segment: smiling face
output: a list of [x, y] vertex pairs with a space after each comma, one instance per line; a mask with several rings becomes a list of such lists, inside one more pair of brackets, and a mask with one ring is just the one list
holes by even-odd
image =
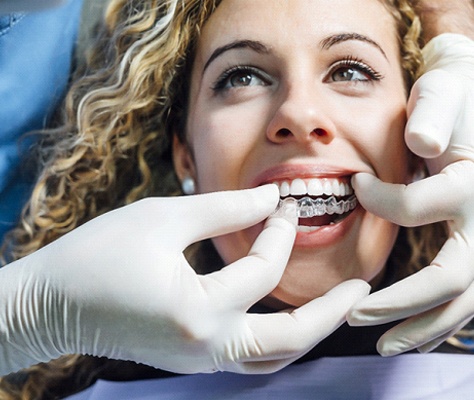
[[[305, 215], [314, 217], [300, 219], [297, 237], [289, 264], [279, 285], [272, 294], [273, 298], [290, 305], [301, 305], [349, 278], [360, 278], [373, 282], [380, 278], [398, 231], [396, 226], [365, 211], [352, 196], [350, 177], [357, 172], [369, 172], [388, 182], [404, 182], [407, 178], [408, 155], [403, 140], [406, 99], [395, 22], [381, 2], [371, 0], [224, 0], [205, 25], [199, 40], [192, 70], [186, 130], [187, 145], [175, 141], [175, 165], [179, 176], [192, 175], [200, 192], [242, 189], [275, 182], [280, 186], [282, 198], [294, 197], [307, 205]], [[258, 226], [214, 239], [215, 246], [226, 264], [245, 256], [263, 226]]]

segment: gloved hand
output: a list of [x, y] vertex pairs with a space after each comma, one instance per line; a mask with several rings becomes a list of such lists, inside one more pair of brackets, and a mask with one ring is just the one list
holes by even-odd
[[373, 325], [410, 317], [405, 321], [383, 335], [378, 343], [378, 351], [383, 355], [393, 355], [417, 348], [423, 352], [430, 351], [456, 332], [474, 316], [474, 68], [474, 42], [461, 35], [443, 34], [431, 41], [423, 51], [426, 63], [426, 72], [415, 85], [409, 100], [408, 111], [409, 119], [406, 131], [406, 142], [412, 151], [425, 158], [431, 177], [406, 186], [387, 184], [365, 173], [355, 177], [353, 183], [358, 199], [366, 209], [384, 218], [405, 226], [416, 226], [444, 220], [449, 221], [450, 236], [430, 266], [390, 287], [373, 294], [356, 304], [348, 316], [350, 325]]
[[[261, 315], [247, 313], [249, 307], [266, 295], [278, 284], [290, 255], [295, 235], [296, 210], [283, 209], [269, 218], [248, 255], [219, 271], [206, 275], [197, 275], [184, 257], [183, 250], [193, 242], [242, 229], [262, 221], [274, 211], [279, 199], [278, 189], [273, 184], [255, 189], [173, 198], [148, 199], [98, 217], [35, 253], [0, 270], [0, 303], [4, 305], [0, 317], [0, 375], [43, 361], [71, 353], [80, 353], [139, 362], [174, 372], [189, 373], [223, 370], [247, 373], [263, 373], [280, 369], [306, 352], [345, 321], [345, 315], [354, 302], [368, 294], [368, 285], [361, 281], [346, 282], [323, 297], [293, 311]], [[289, 214], [282, 219], [281, 212]]]

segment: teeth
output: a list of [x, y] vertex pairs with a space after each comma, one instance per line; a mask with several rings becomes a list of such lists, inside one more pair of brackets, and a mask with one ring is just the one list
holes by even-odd
[[343, 190], [345, 194], [352, 194], [353, 192], [351, 187], [348, 183], [344, 183], [343, 186]]
[[304, 195], [307, 194], [307, 187], [305, 182], [301, 179], [296, 179], [291, 182], [290, 187], [290, 194], [294, 196]]
[[[306, 196], [297, 200], [298, 216], [300, 218], [311, 218], [317, 216], [321, 216], [326, 214], [331, 215], [336, 214], [341, 215], [354, 209], [358, 203], [356, 197], [353, 195], [346, 200], [338, 200], [333, 196], [326, 199], [320, 198], [314, 199]], [[280, 200], [280, 205], [287, 200], [295, 201], [291, 198]]]
[[[349, 183], [338, 179], [325, 178], [319, 179], [315, 178], [305, 180], [298, 178], [291, 181], [275, 182], [279, 187], [281, 199], [280, 205], [287, 201], [296, 201], [298, 209], [298, 218], [309, 218], [326, 215], [342, 215], [356, 208], [358, 202]], [[319, 227], [302, 227], [304, 231], [312, 231]]]
[[331, 195], [333, 192], [332, 182], [331, 182], [328, 180], [324, 180], [323, 183], [323, 193], [326, 195]]
[[308, 194], [312, 196], [321, 196], [323, 193], [323, 185], [321, 180], [317, 179], [311, 179], [308, 183]]
[[340, 196], [341, 194], [341, 186], [340, 188], [341, 183], [337, 181], [333, 181], [332, 184], [332, 193], [337, 196]]
[[273, 183], [279, 186], [280, 196], [281, 197], [286, 197], [290, 195], [291, 194], [290, 189], [290, 183], [286, 181], [284, 181], [280, 183], [276, 182]]
[[313, 232], [321, 228], [320, 226], [298, 226], [297, 229], [298, 232], [304, 232], [306, 233]]
[[280, 183], [276, 183], [280, 189], [280, 196], [284, 198], [290, 195], [295, 196], [301, 196], [305, 195], [316, 196], [328, 195], [341, 196], [345, 196], [353, 194], [352, 187], [346, 182], [341, 182], [340, 180], [327, 178], [319, 179], [314, 178], [304, 181], [303, 179], [297, 178], [290, 182], [284, 181]]

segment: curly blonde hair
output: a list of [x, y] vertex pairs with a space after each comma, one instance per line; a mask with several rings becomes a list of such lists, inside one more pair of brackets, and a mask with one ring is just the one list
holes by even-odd
[[[98, 215], [117, 207], [148, 196], [180, 194], [179, 184], [172, 167], [171, 144], [173, 132], [184, 132], [189, 75], [197, 39], [203, 25], [222, 0], [112, 0], [108, 7], [102, 28], [85, 63], [76, 73], [56, 128], [41, 133], [37, 156], [41, 171], [31, 197], [24, 210], [20, 224], [8, 235], [4, 246], [3, 257], [8, 262], [27, 255]], [[79, 391], [91, 384], [110, 361], [80, 356], [67, 356], [8, 377], [1, 381], [0, 399], [30, 399], [53, 398], [66, 381], [73, 391]], [[394, 17], [399, 31], [401, 62], [406, 72], [406, 85], [408, 90], [418, 75], [422, 64], [419, 46], [421, 31], [419, 19], [408, 0], [378, 0], [386, 5]], [[443, 237], [431, 227], [420, 229], [410, 229], [401, 234], [393, 253], [397, 268], [407, 274], [424, 266], [436, 253]]]

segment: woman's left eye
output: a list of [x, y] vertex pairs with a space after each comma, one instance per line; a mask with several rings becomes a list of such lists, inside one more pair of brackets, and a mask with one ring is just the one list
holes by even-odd
[[333, 81], [337, 82], [346, 81], [369, 81], [370, 79], [367, 74], [360, 71], [352, 67], [343, 67], [345, 68], [340, 68], [334, 72], [333, 72], [331, 76]]
[[372, 68], [363, 62], [352, 58], [348, 58], [337, 63], [332, 69], [330, 73], [330, 80], [334, 82], [366, 82], [377, 81], [381, 80], [383, 76]]

